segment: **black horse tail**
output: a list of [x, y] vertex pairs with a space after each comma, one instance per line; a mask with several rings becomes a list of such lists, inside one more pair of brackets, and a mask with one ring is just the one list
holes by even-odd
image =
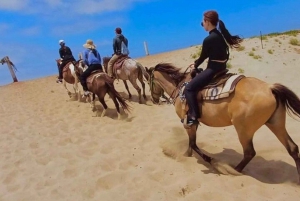
[[124, 110], [128, 112], [130, 112], [130, 107], [127, 103], [125, 99], [118, 93], [120, 92], [117, 92], [113, 84], [113, 82], [111, 78], [106, 74], [105, 75], [107, 76], [103, 76], [106, 84], [108, 88], [109, 91], [115, 96], [117, 100], [121, 105]]
[[271, 88], [271, 90], [275, 97], [278, 105], [278, 103], [279, 103], [286, 107], [288, 115], [292, 117], [293, 119], [293, 115], [298, 117], [299, 119], [300, 117], [300, 100], [298, 96], [291, 90], [287, 87], [281, 84], [275, 83]]

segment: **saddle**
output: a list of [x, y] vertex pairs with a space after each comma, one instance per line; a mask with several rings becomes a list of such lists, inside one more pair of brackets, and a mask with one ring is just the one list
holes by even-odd
[[124, 55], [120, 56], [114, 64], [113, 66], [113, 70], [114, 72], [119, 69], [123, 67], [122, 66], [125, 60], [129, 59], [131, 58], [127, 56], [129, 55]]
[[[198, 102], [199, 103], [200, 117], [202, 114], [202, 106], [203, 100], [215, 100], [224, 98], [229, 97], [230, 94], [234, 91], [237, 84], [241, 79], [245, 77], [244, 75], [239, 75], [232, 73], [228, 73], [228, 69], [224, 69], [226, 70], [221, 71], [215, 75], [211, 82], [200, 91], [197, 96]], [[188, 109], [189, 109], [185, 99], [184, 90], [185, 86], [190, 82], [185, 82], [180, 86], [179, 91], [179, 96], [182, 103], [183, 116], [187, 113]]]
[[87, 83], [92, 84], [95, 78], [99, 77], [100, 76], [106, 76], [108, 75], [101, 70], [94, 70], [96, 71], [92, 71], [92, 72], [88, 77], [86, 81]]

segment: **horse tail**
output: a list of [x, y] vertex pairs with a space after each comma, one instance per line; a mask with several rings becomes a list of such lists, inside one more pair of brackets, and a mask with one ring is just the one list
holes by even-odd
[[117, 92], [113, 84], [113, 81], [111, 81], [111, 77], [110, 79], [107, 74], [104, 75], [107, 75], [102, 77], [104, 77], [105, 83], [108, 88], [109, 92], [113, 94], [116, 98], [119, 103], [120, 103], [122, 107], [125, 111], [130, 112], [130, 108], [131, 109], [129, 105], [127, 104], [125, 99], [118, 93], [120, 92]]
[[149, 80], [149, 75], [144, 67], [141, 63], [137, 62], [137, 65], [141, 70], [143, 74], [147, 81]]
[[276, 99], [278, 105], [278, 103], [280, 103], [287, 108], [287, 112], [289, 116], [293, 118], [293, 115], [298, 116], [296, 117], [300, 118], [300, 100], [298, 96], [291, 90], [287, 87], [281, 84], [275, 83], [271, 88], [271, 90]]

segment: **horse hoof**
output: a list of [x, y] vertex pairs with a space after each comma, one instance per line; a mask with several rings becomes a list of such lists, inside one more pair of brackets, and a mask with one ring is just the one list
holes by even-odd
[[192, 157], [192, 151], [186, 151], [184, 154], [185, 157]]

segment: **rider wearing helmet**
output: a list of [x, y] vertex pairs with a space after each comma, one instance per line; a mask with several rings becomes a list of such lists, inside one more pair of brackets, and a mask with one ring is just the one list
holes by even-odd
[[69, 62], [71, 62], [76, 61], [72, 54], [72, 53], [71, 49], [67, 46], [65, 44], [64, 40], [59, 40], [59, 45], [61, 46], [59, 50], [59, 54], [60, 56], [62, 61], [59, 67], [58, 68], [59, 72], [59, 76], [57, 82], [57, 83], [61, 83], [63, 78], [63, 76], [62, 74], [64, 66]]

